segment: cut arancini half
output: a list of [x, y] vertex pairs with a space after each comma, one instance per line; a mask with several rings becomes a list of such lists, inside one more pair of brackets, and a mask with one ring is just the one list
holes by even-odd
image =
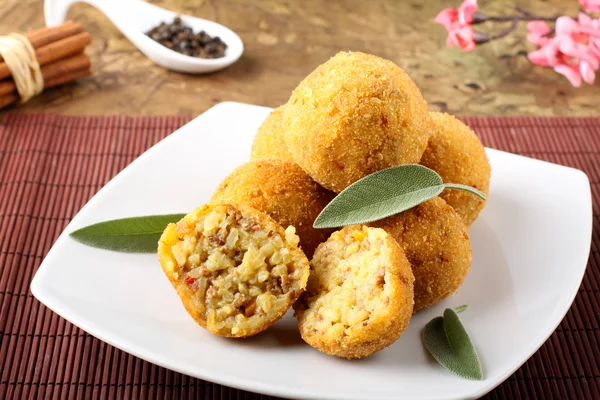
[[224, 203], [209, 203], [194, 210], [177, 223], [168, 225], [160, 239], [158, 249], [159, 260], [165, 273], [180, 297], [187, 311], [199, 324], [215, 334], [227, 337], [247, 337], [263, 331], [286, 313], [305, 288], [309, 272], [309, 262], [298, 246], [299, 240], [291, 226], [286, 230], [265, 214], [247, 206]]
[[381, 229], [356, 226], [347, 227], [333, 233], [328, 240], [318, 247], [311, 262], [311, 272], [306, 291], [294, 305], [295, 312], [302, 338], [311, 346], [327, 354], [350, 359], [366, 357], [394, 343], [406, 328], [413, 312], [413, 276], [410, 265], [402, 249], [393, 238]]

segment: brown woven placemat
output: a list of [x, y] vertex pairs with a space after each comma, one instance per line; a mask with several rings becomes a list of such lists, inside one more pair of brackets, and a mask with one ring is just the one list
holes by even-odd
[[[271, 398], [221, 386], [183, 375], [158, 367], [114, 348], [96, 339], [62, 319], [35, 300], [29, 290], [29, 283], [43, 258], [67, 223], [102, 186], [146, 149], [185, 123], [189, 119], [178, 117], [63, 117], [51, 115], [5, 114], [0, 123], [0, 399], [85, 398], [97, 399], [114, 398], [267, 399]], [[554, 334], [528, 362], [486, 398], [600, 399], [600, 326], [600, 118], [554, 118], [499, 117], [495, 118], [464, 118], [479, 134], [487, 146], [582, 169], [588, 174], [592, 185], [594, 212], [592, 249], [586, 274], [573, 306]]]

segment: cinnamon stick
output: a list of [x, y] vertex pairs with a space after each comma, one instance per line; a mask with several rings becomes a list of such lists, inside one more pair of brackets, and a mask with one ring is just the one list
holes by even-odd
[[[71, 21], [67, 21], [62, 25], [55, 27], [47, 27], [28, 33], [25, 35], [29, 40], [33, 47], [36, 49], [57, 41], [74, 35], [83, 32], [83, 27], [80, 23], [76, 23]], [[0, 55], [0, 61], [4, 60]]]
[[29, 38], [32, 45], [36, 49], [57, 41], [83, 32], [83, 26], [79, 23], [75, 23], [70, 21], [60, 26], [49, 28], [42, 30]]
[[[48, 88], [47, 81], [58, 78], [71, 72], [84, 69], [89, 68], [91, 64], [88, 56], [82, 53], [60, 60], [45, 65], [41, 68], [41, 72], [44, 79], [44, 88]], [[0, 82], [0, 96], [12, 93], [17, 93], [16, 85], [12, 79], [7, 79]]]
[[25, 35], [30, 41], [30, 42], [35, 39], [34, 38], [42, 35], [50, 31], [50, 29], [62, 28], [69, 25], [75, 23], [71, 20], [66, 20], [62, 25], [54, 27], [49, 27], [45, 26], [41, 28], [31, 31], [27, 32]]
[[[49, 87], [48, 88], [56, 86], [87, 76], [91, 74], [91, 70], [90, 67], [70, 72], [48, 81], [49, 82], [45, 82], [45, 87]], [[19, 96], [11, 93], [11, 94], [0, 96], [0, 109], [19, 101]]]
[[[82, 52], [85, 47], [91, 42], [91, 38], [90, 34], [86, 32], [82, 32], [46, 45], [36, 49], [36, 56], [39, 63], [42, 66], [65, 57]], [[2, 62], [0, 65], [0, 79], [8, 78], [11, 74], [6, 63]]]
[[76, 80], [83, 77], [91, 75], [91, 69], [90, 67], [82, 69], [73, 71], [57, 77], [48, 81], [45, 85], [45, 88], [50, 88], [72, 81]]

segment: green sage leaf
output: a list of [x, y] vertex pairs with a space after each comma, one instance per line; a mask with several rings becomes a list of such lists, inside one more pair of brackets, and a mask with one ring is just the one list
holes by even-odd
[[458, 306], [454, 308], [454, 311], [457, 313], [459, 313], [468, 309], [468, 305], [467, 304], [463, 304], [465, 305]]
[[466, 185], [450, 183], [445, 183], [444, 185], [444, 189], [460, 190], [469, 192], [470, 193], [479, 197], [483, 200], [486, 200], [486, 195], [482, 192], [477, 189], [474, 188]]
[[183, 218], [186, 214], [170, 214], [166, 215], [158, 215], [134, 217], [111, 220], [93, 224], [77, 230], [70, 233], [70, 236], [77, 241], [93, 247], [122, 252], [137, 253], [151, 253], [157, 251], [157, 243], [162, 233], [168, 224], [177, 222]]
[[449, 308], [444, 311], [444, 329], [447, 340], [457, 357], [465, 368], [465, 375], [471, 379], [479, 380], [483, 379], [483, 373], [481, 364], [475, 348], [456, 311]]
[[483, 373], [480, 361], [470, 338], [460, 320], [457, 313], [452, 309], [446, 309], [444, 313], [444, 317], [437, 317], [430, 321], [425, 327], [423, 331], [423, 341], [426, 348], [436, 361], [448, 370], [456, 375], [467, 379], [476, 380], [483, 380]]
[[434, 171], [426, 167], [416, 164], [398, 166], [379, 171], [362, 178], [346, 188], [325, 207], [315, 220], [313, 226], [317, 228], [330, 228], [376, 221], [409, 209], [440, 194], [444, 187], [441, 177]]

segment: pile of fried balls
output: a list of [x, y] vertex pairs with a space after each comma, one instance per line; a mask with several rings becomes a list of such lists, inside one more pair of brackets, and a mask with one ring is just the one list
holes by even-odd
[[488, 195], [491, 170], [484, 148], [473, 131], [453, 116], [429, 111], [418, 87], [402, 68], [387, 60], [359, 52], [340, 52], [308, 75], [293, 92], [288, 102], [272, 111], [257, 131], [251, 150], [251, 161], [236, 168], [216, 189], [211, 200], [165, 230], [159, 244], [159, 259], [165, 272], [193, 319], [213, 333], [228, 337], [247, 337], [265, 330], [293, 306], [303, 340], [324, 353], [345, 358], [364, 358], [396, 342], [408, 325], [413, 314], [457, 292], [471, 266], [471, 247], [468, 229], [485, 205], [485, 201], [465, 191], [444, 191], [437, 197], [396, 215], [364, 225], [347, 226], [339, 230], [313, 228], [314, 220], [335, 195], [356, 181], [376, 171], [403, 164], [421, 164], [436, 171], [444, 181], [471, 186]]

